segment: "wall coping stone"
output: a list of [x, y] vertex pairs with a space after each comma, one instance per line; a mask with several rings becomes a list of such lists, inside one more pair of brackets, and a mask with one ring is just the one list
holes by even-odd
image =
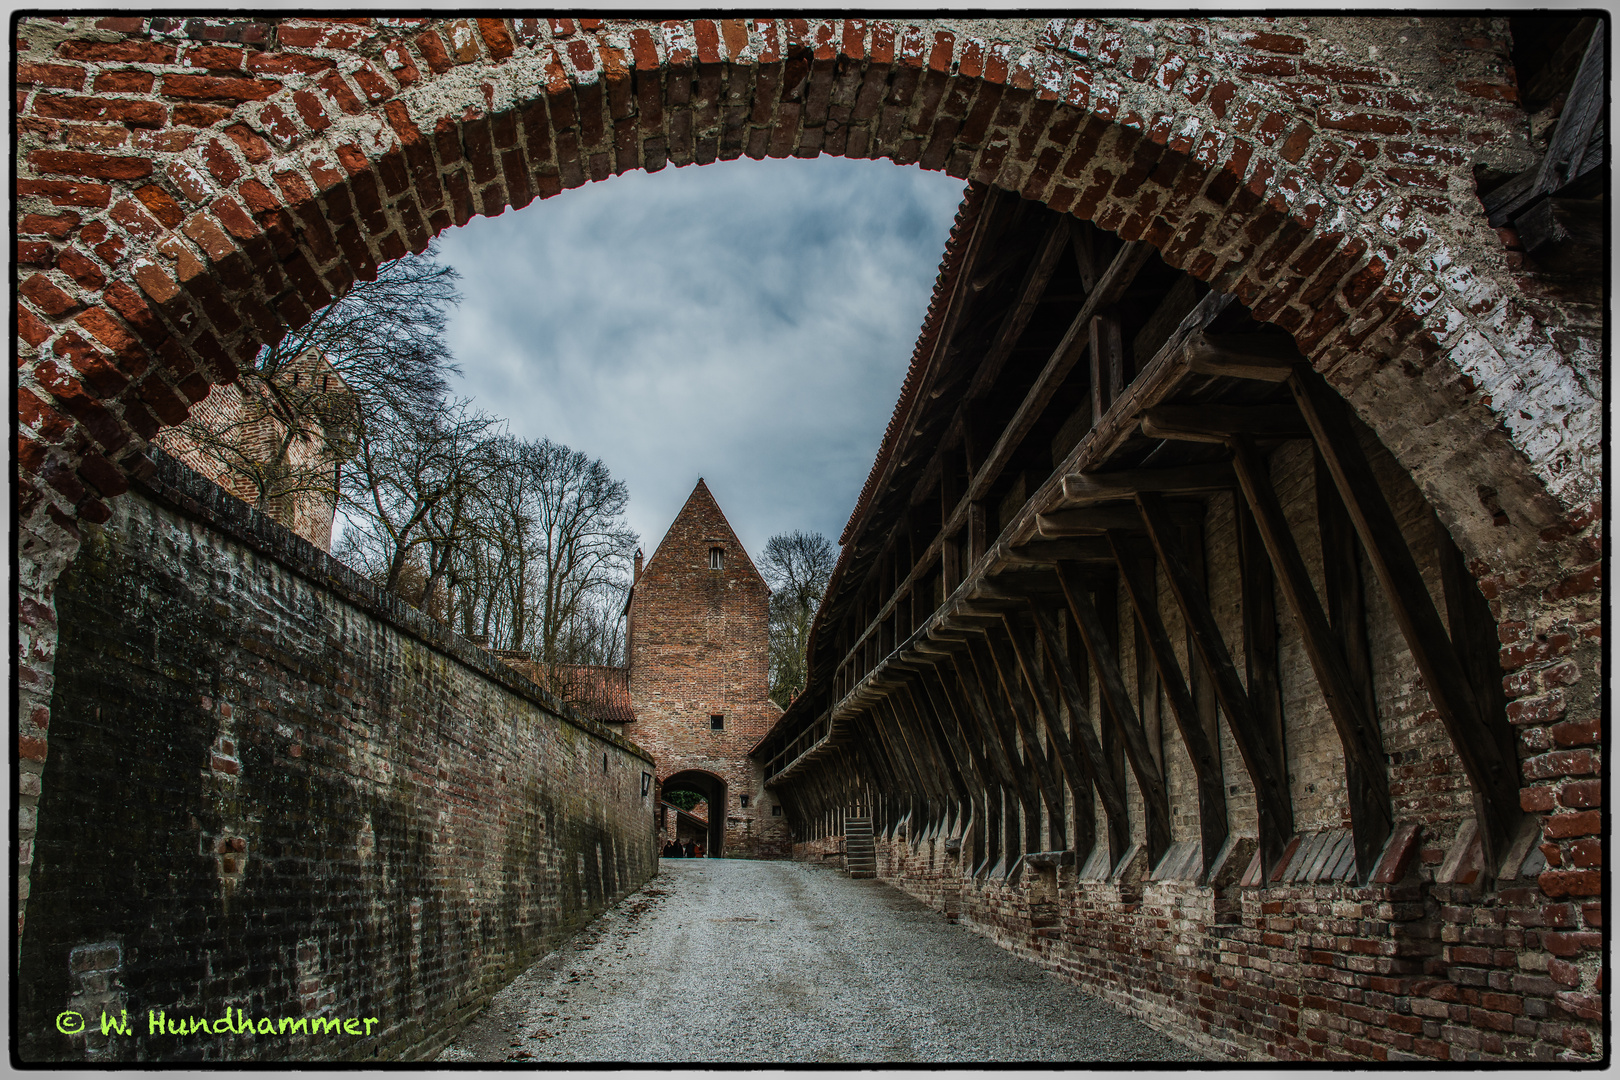
[[204, 477], [154, 444], [145, 449], [153, 467], [132, 477], [132, 487], [160, 503], [227, 536], [375, 618], [416, 639], [594, 737], [655, 765], [651, 752], [585, 716], [480, 647], [430, 617]]

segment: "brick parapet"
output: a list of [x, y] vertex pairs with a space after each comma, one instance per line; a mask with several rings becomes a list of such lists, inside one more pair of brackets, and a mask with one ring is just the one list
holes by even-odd
[[903, 834], [877, 840], [879, 877], [998, 944], [1059, 974], [1200, 1052], [1231, 1060], [1370, 1061], [1587, 1061], [1601, 1053], [1601, 904], [1558, 902], [1531, 885], [1517, 884], [1483, 896], [1470, 885], [1438, 885], [1418, 869], [1390, 885], [1304, 884], [1214, 888], [1189, 881], [1078, 881], [1071, 867], [1024, 873], [1019, 882], [966, 878], [956, 860], [939, 857], [946, 835], [910, 844]]
[[652, 764], [652, 754], [614, 730], [583, 715], [504, 662], [328, 554], [288, 528], [256, 510], [161, 450], [148, 449], [153, 468], [134, 481], [139, 491], [189, 516], [208, 528], [276, 561], [281, 566], [371, 617], [415, 639], [589, 735]]

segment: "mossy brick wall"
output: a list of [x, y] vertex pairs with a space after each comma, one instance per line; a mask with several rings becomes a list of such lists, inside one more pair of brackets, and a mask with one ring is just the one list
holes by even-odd
[[[111, 520], [91, 528], [57, 592], [61, 629], [52, 712], [52, 737], [34, 858], [29, 927], [19, 962], [17, 1052], [24, 1061], [200, 1061], [421, 1058], [435, 1052], [497, 990], [576, 928], [643, 882], [655, 869], [652, 793], [641, 795], [647, 755], [606, 729], [563, 711], [532, 683], [403, 606], [386, 599], [341, 565], [167, 458], [143, 489], [114, 500]], [[252, 1017], [378, 1017], [370, 1037], [147, 1036], [148, 1010], [217, 1019], [230, 1008]], [[100, 1010], [129, 1012], [136, 1035], [100, 1038]], [[91, 1037], [57, 1034], [53, 1019], [66, 1008], [88, 1014]]]

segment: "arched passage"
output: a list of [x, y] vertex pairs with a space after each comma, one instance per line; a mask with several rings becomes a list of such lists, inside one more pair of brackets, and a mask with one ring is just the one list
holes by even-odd
[[1528, 117], [1513, 105], [1501, 25], [1481, 19], [1436, 19], [1373, 63], [1363, 46], [1385, 31], [1365, 21], [1060, 20], [999, 22], [759, 19], [677, 21], [492, 19], [247, 20], [85, 17], [19, 26], [19, 234], [18, 447], [20, 709], [24, 845], [48, 728], [54, 630], [51, 585], [76, 546], [78, 521], [103, 521], [153, 435], [351, 282], [454, 225], [621, 172], [747, 156], [881, 156], [1009, 190], [1160, 249], [1166, 262], [1240, 298], [1258, 317], [1287, 329], [1423, 487], [1497, 605], [1497, 619], [1543, 636], [1508, 647], [1502, 664], [1545, 709], [1561, 708], [1578, 668], [1544, 680], [1548, 626], [1597, 581], [1589, 528], [1601, 489], [1593, 380], [1600, 331], [1560, 302], [1529, 301], [1473, 199], [1470, 167], [1523, 137]]
[[727, 801], [727, 786], [722, 778], [706, 771], [689, 769], [672, 774], [659, 781], [660, 801], [667, 802], [669, 795], [679, 792], [696, 792], [708, 803], [708, 832], [704, 847], [707, 857], [720, 857], [724, 856], [725, 820]]

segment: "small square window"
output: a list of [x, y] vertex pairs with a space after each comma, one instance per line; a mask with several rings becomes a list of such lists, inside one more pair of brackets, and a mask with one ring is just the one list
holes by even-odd
[[724, 730], [724, 718], [723, 714], [710, 714], [711, 729], [716, 730]]
[[779, 804], [772, 806], [772, 817], [778, 817], [782, 816], [782, 808]]
[[724, 551], [722, 547], [715, 546], [709, 548], [709, 568], [713, 570], [723, 569]]
[[748, 808], [750, 801], [750, 796], [746, 794], [742, 794], [739, 798], [741, 808]]

